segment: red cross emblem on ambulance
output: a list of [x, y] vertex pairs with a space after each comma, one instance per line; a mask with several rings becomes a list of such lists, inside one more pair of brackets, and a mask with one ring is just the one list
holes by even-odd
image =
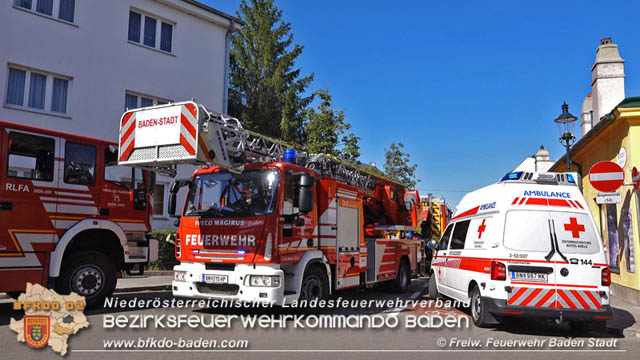
[[481, 224], [478, 228], [478, 239], [481, 239], [481, 237], [483, 233], [486, 229], [486, 219], [483, 219]]
[[575, 238], [579, 238], [580, 236], [580, 232], [584, 232], [585, 230], [585, 226], [581, 224], [578, 224], [577, 220], [574, 216], [569, 219], [569, 224], [564, 224], [564, 227], [565, 231], [568, 231], [572, 233], [572, 237]]

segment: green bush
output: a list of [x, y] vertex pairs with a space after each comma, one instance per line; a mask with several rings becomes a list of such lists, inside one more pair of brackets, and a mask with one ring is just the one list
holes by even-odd
[[175, 231], [167, 230], [155, 230], [151, 232], [151, 237], [158, 240], [159, 244], [158, 261], [149, 264], [149, 269], [160, 270], [172, 270], [175, 265], [179, 264], [175, 257], [174, 246], [174, 241], [169, 237], [175, 233]]

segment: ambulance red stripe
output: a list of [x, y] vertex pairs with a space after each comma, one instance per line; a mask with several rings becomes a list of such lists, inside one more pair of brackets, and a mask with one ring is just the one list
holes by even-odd
[[539, 293], [542, 292], [543, 289], [541, 288], [537, 288], [526, 298], [522, 301], [520, 305], [523, 306], [527, 306], [532, 300], [536, 298]]
[[478, 207], [473, 208], [462, 213], [452, 218], [452, 220], [454, 220], [460, 218], [477, 214], [478, 211], [480, 206], [476, 206]]
[[582, 306], [585, 309], [591, 309], [591, 307], [583, 298], [578, 291], [574, 290], [570, 290], [570, 292], [578, 301]]
[[546, 198], [528, 198], [526, 202], [527, 205], [548, 205], [548, 202]]
[[601, 305], [600, 301], [597, 300], [591, 293], [592, 292], [586, 291], [585, 293], [586, 295], [589, 299], [595, 306], [597, 309], [601, 309]]
[[570, 205], [566, 200], [562, 199], [548, 199], [549, 206], [559, 206], [570, 207]]
[[559, 289], [558, 288], [557, 292], [567, 304], [571, 309], [576, 309], [577, 307], [565, 293], [563, 290]]
[[555, 289], [549, 289], [542, 299], [532, 306], [537, 307], [542, 307], [549, 299], [549, 298], [555, 294]]
[[512, 297], [508, 299], [508, 304], [512, 304], [523, 294], [527, 291], [527, 288], [520, 288]]

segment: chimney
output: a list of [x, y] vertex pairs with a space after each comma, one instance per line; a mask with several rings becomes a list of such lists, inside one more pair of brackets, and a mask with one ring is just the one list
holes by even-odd
[[581, 136], [584, 136], [593, 126], [595, 121], [595, 117], [593, 109], [593, 98], [591, 92], [583, 101], [582, 106], [581, 121], [580, 125], [581, 131]]
[[554, 161], [550, 159], [550, 155], [548, 151], [541, 145], [538, 151], [534, 154], [535, 170], [537, 172], [544, 172], [548, 171], [550, 167], [554, 164]]
[[592, 109], [594, 113], [593, 127], [605, 115], [610, 112], [618, 104], [625, 98], [624, 79], [624, 64], [625, 60], [620, 57], [617, 44], [612, 43], [611, 38], [603, 38], [600, 43], [596, 51], [596, 59], [592, 69]]

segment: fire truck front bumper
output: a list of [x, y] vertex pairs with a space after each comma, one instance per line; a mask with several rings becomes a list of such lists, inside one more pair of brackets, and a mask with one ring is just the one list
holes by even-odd
[[173, 295], [177, 297], [212, 299], [222, 299], [245, 302], [265, 302], [279, 305], [283, 303], [284, 297], [284, 271], [277, 265], [231, 264], [222, 265], [218, 264], [208, 266], [203, 263], [190, 263], [184, 262], [174, 267], [174, 279], [172, 283]]

